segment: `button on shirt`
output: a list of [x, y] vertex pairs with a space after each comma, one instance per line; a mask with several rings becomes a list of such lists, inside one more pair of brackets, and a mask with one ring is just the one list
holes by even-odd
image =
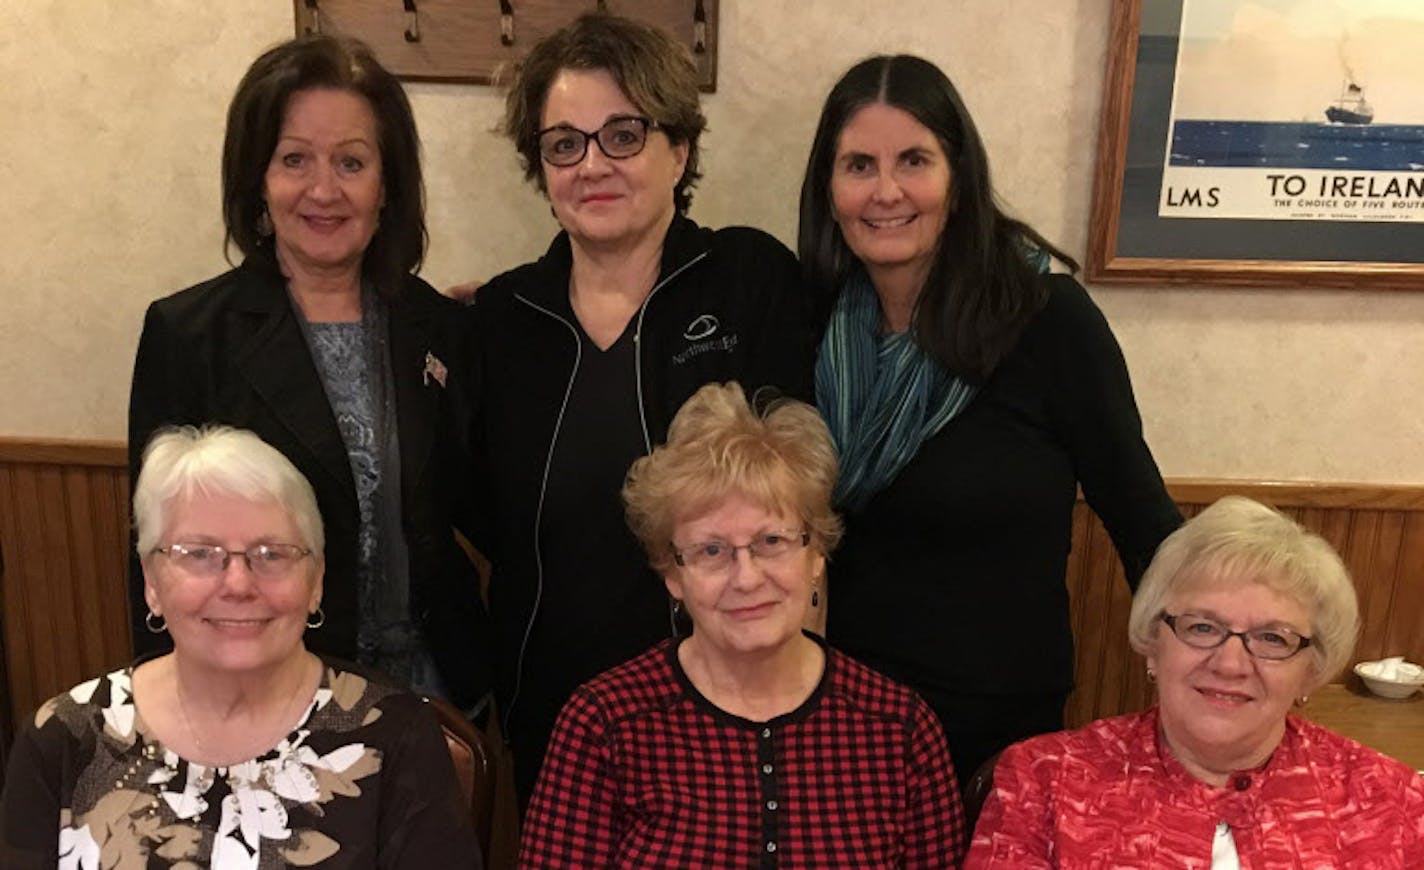
[[809, 699], [799, 709], [766, 722], [751, 722], [716, 708], [689, 683], [677, 660], [677, 641], [671, 639], [579, 688], [562, 711], [526, 818], [520, 866], [613, 867], [688, 866], [731, 867], [955, 867], [962, 858], [966, 830], [951, 765], [937, 718], [912, 692], [827, 647], [824, 675]]

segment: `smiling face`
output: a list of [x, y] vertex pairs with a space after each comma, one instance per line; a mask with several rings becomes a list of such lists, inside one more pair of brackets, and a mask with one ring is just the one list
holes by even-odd
[[[643, 151], [629, 158], [609, 159], [592, 139], [582, 161], [564, 168], [542, 162], [546, 193], [558, 221], [577, 244], [587, 246], [627, 247], [650, 239], [659, 243], [675, 212], [674, 190], [685, 169], [688, 151], [686, 144], [672, 145], [662, 131], [650, 130]], [[614, 118], [645, 117], [606, 70], [563, 69], [552, 82], [544, 102], [540, 129], [564, 125], [590, 133]]]
[[830, 185], [834, 217], [849, 248], [865, 265], [873, 280], [881, 272], [909, 270], [922, 279], [927, 275], [951, 207], [952, 174], [947, 156], [935, 134], [904, 110], [876, 102], [856, 111], [839, 133]]
[[340, 276], [355, 279], [359, 274], [362, 257], [376, 231], [384, 194], [377, 122], [368, 100], [356, 93], [330, 89], [310, 89], [295, 92], [289, 100], [277, 143], [264, 176], [264, 196], [273, 226], [278, 259], [289, 276]]
[[[755, 558], [745, 549], [737, 551], [733, 564], [724, 571], [705, 572], [689, 567], [673, 566], [664, 576], [669, 593], [684, 603], [705, 651], [727, 659], [772, 651], [798, 638], [809, 609], [812, 584], [824, 571], [825, 559], [813, 545], [799, 546], [776, 558]], [[744, 545], [763, 533], [779, 531], [800, 532], [803, 524], [793, 516], [773, 513], [741, 495], [731, 494], [710, 510], [678, 523], [674, 528], [674, 544], [681, 549], [713, 540], [737, 546]]]
[[[1283, 661], [1264, 660], [1248, 654], [1240, 638], [1231, 637], [1220, 647], [1203, 650], [1185, 644], [1159, 621], [1153, 649], [1147, 657], [1148, 668], [1157, 674], [1162, 732], [1174, 755], [1198, 778], [1211, 782], [1235, 770], [1251, 768], [1263, 762], [1281, 741], [1287, 712], [1295, 699], [1304, 694], [1313, 676], [1314, 657], [1308, 648]], [[1305, 605], [1258, 582], [1213, 582], [1193, 584], [1189, 581], [1168, 601], [1167, 612], [1176, 616], [1185, 613], [1208, 617], [1236, 632], [1262, 628], [1287, 628], [1304, 637], [1312, 634], [1311, 616]]]
[[[319, 553], [300, 559], [282, 576], [256, 578], [241, 556], [234, 555], [220, 577], [193, 576], [160, 552], [144, 557], [145, 597], [151, 611], [165, 619], [178, 656], [210, 671], [236, 673], [273, 668], [303, 653], [302, 637], [308, 613], [316, 611], [322, 595], [322, 564]], [[159, 541], [162, 547], [173, 543], [218, 545], [229, 551], [247, 550], [260, 544], [305, 544], [288, 511], [277, 502], [255, 502], [237, 497], [196, 493], [177, 497], [167, 506], [168, 525]]]

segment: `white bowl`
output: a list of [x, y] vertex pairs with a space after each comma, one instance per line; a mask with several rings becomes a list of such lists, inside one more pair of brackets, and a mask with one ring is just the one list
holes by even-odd
[[1371, 692], [1382, 697], [1394, 699], [1401, 699], [1410, 697], [1424, 685], [1424, 668], [1411, 663], [1395, 660], [1387, 665], [1386, 661], [1360, 662], [1353, 669]]

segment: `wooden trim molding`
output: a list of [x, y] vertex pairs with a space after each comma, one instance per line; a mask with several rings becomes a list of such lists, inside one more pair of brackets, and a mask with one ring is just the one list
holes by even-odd
[[22, 438], [0, 435], [0, 464], [44, 464], [70, 466], [90, 466], [120, 468], [127, 468], [127, 447], [123, 441], [77, 440]]

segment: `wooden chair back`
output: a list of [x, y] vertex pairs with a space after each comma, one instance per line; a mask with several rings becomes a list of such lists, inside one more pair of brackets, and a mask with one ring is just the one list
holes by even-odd
[[445, 737], [462, 795], [468, 800], [472, 820], [483, 856], [487, 859], [490, 853], [493, 809], [496, 789], [494, 761], [488, 738], [467, 719], [464, 714], [447, 701], [431, 697], [428, 701], [435, 712]]

